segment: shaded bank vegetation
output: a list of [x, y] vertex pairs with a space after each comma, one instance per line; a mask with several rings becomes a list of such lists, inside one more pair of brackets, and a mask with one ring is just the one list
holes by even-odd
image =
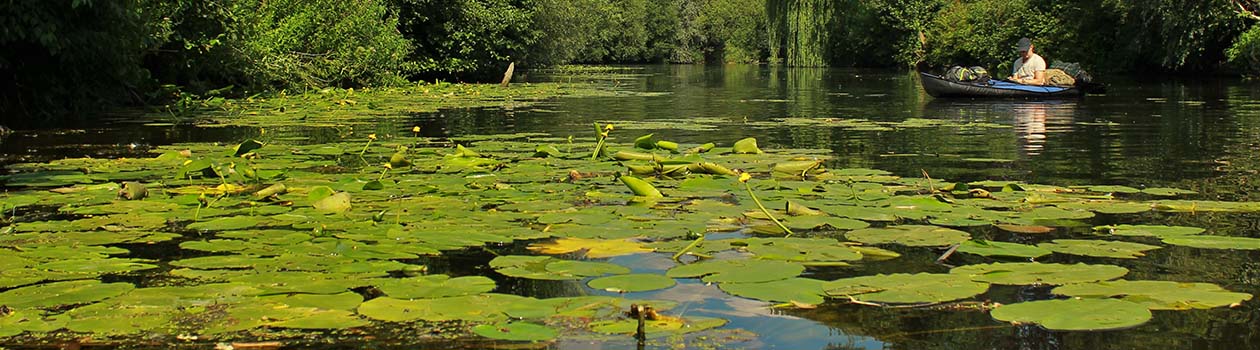
[[807, 66], [893, 66], [979, 64], [1001, 70], [1011, 55], [1010, 47], [1017, 37], [1034, 37], [1047, 59], [1081, 62], [1096, 70], [1121, 71], [1260, 73], [1260, 31], [1255, 0], [1188, 1], [1078, 0], [1057, 1], [1003, 0], [450, 0], [257, 0], [169, 1], [147, 0], [14, 0], [0, 12], [0, 90], [0, 113], [8, 123], [84, 114], [110, 105], [162, 102], [197, 96], [315, 88], [396, 85], [418, 80], [483, 81], [494, 77], [512, 62], [524, 68], [571, 63], [697, 63], [752, 62]]

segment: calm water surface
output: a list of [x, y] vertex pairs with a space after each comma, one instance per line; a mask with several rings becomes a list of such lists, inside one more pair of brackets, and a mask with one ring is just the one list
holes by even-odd
[[[764, 148], [825, 148], [835, 151], [831, 168], [864, 167], [887, 170], [906, 177], [930, 176], [960, 181], [1009, 180], [1059, 185], [1100, 184], [1145, 187], [1167, 186], [1198, 190], [1202, 199], [1260, 200], [1260, 85], [1236, 80], [1145, 80], [1109, 79], [1109, 94], [1057, 101], [985, 100], [938, 100], [924, 94], [913, 74], [900, 71], [837, 69], [791, 69], [750, 66], [648, 66], [617, 69], [613, 75], [547, 72], [532, 72], [524, 79], [594, 82], [619, 93], [615, 96], [556, 99], [527, 107], [446, 110], [380, 124], [377, 132], [408, 133], [412, 125], [421, 124], [429, 136], [532, 132], [589, 137], [592, 122], [610, 122], [620, 126], [614, 134], [623, 143], [645, 133], [685, 143], [715, 142], [723, 146], [743, 137], [756, 136]], [[994, 321], [985, 312], [964, 310], [886, 309], [831, 303], [813, 310], [777, 310], [759, 302], [730, 297], [715, 287], [694, 281], [680, 281], [679, 287], [629, 296], [680, 301], [679, 313], [730, 319], [728, 328], [749, 330], [734, 347], [768, 349], [1260, 349], [1260, 302], [1250, 301], [1237, 308], [1155, 313], [1154, 321], [1132, 329], [1101, 332], [1053, 332], [1033, 326], [1010, 326]], [[148, 127], [122, 120], [97, 127], [16, 132], [0, 143], [3, 162], [74, 156], [135, 156], [151, 146], [180, 142], [236, 141], [257, 133], [250, 128]], [[1044, 262], [1086, 262], [1119, 264], [1133, 270], [1127, 278], [1218, 283], [1227, 289], [1260, 295], [1260, 252], [1165, 247], [1135, 261], [1054, 256]], [[1218, 234], [1260, 237], [1260, 219], [1255, 214], [1151, 214], [1098, 216], [1090, 224], [1143, 222], [1211, 227]], [[805, 277], [825, 279], [893, 272], [945, 272], [949, 268], [931, 263], [941, 251], [926, 249], [899, 249], [903, 258], [854, 268], [814, 271]], [[875, 130], [780, 123], [761, 126], [785, 118], [802, 118], [898, 122], [913, 118], [941, 120], [955, 126]], [[598, 294], [579, 283], [500, 280], [500, 292], [546, 297]], [[1049, 287], [995, 287], [980, 298], [1004, 303], [1049, 298]], [[440, 273], [485, 274], [481, 266], [491, 257], [475, 256], [431, 262]], [[674, 264], [666, 256], [614, 258], [613, 262], [645, 272], [662, 273]], [[334, 139], [336, 132], [300, 128], [274, 131], [306, 137], [311, 143]], [[599, 344], [568, 340], [553, 345], [560, 349], [625, 348], [633, 343]], [[988, 229], [971, 229], [972, 236], [1006, 240], [1010, 234]], [[1089, 231], [1085, 228], [1036, 239], [1033, 243]], [[991, 123], [1003, 127], [957, 127], [969, 123]]]

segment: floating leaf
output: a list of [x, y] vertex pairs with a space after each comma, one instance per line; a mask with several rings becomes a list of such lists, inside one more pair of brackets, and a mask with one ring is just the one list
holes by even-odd
[[741, 154], [759, 154], [764, 152], [758, 148], [756, 139], [751, 137], [736, 141], [733, 145], [732, 149], [734, 153]]
[[591, 288], [615, 292], [638, 292], [655, 290], [668, 288], [673, 286], [676, 282], [671, 278], [665, 276], [654, 274], [630, 274], [628, 275], [623, 275], [604, 277], [591, 280], [587, 283]]
[[1157, 246], [1136, 243], [1115, 241], [1058, 239], [1051, 242], [1038, 244], [1038, 247], [1047, 249], [1059, 253], [1087, 256], [1100, 257], [1133, 259], [1139, 257], [1144, 256], [1143, 252], [1149, 250], [1158, 249], [1161, 247]]
[[588, 258], [605, 258], [609, 257], [652, 252], [653, 250], [645, 247], [638, 243], [627, 240], [609, 240], [574, 238], [561, 238], [549, 243], [539, 243], [531, 244], [528, 249], [544, 254], [565, 254], [584, 250], [584, 256]]
[[1212, 249], [1260, 250], [1260, 239], [1256, 238], [1242, 237], [1218, 236], [1193, 235], [1189, 236], [1175, 236], [1163, 237], [1162, 241], [1167, 244], [1197, 248]]
[[545, 270], [562, 275], [585, 276], [600, 276], [608, 274], [625, 274], [630, 272], [630, 268], [614, 264], [599, 262], [564, 260], [557, 260], [546, 264]]
[[985, 256], [993, 256], [1023, 258], [1035, 258], [1051, 254], [1052, 251], [1035, 246], [1005, 242], [977, 240], [962, 242], [957, 251], [960, 252], [974, 254]]
[[1128, 269], [1119, 266], [1109, 265], [1065, 264], [1030, 263], [993, 263], [985, 264], [960, 266], [951, 270], [949, 274], [965, 276], [971, 280], [1006, 285], [1024, 285], [1045, 284], [1058, 285], [1071, 283], [1090, 282], [1114, 279], [1121, 277], [1128, 273]]
[[732, 295], [771, 302], [786, 303], [790, 302], [808, 305], [816, 305], [821, 304], [825, 301], [823, 297], [825, 281], [805, 278], [791, 278], [782, 280], [756, 283], [719, 283], [719, 288]]
[[187, 228], [197, 230], [221, 231], [236, 230], [257, 226], [265, 221], [265, 217], [245, 216], [229, 216], [231, 217], [216, 218], [208, 221], [200, 222], [196, 222], [188, 225]]
[[1071, 299], [1067, 300], [1045, 300], [1002, 305], [991, 311], [990, 315], [997, 320], [1019, 324], [1034, 323], [1051, 330], [1102, 330], [1127, 328], [1142, 324], [1150, 320], [1152, 316], [1149, 310], [1142, 305], [1126, 301], [1113, 299]]
[[[702, 331], [724, 325], [726, 320], [714, 318], [698, 317], [677, 318], [673, 317], [661, 317], [645, 322], [644, 330], [647, 338], [659, 338]], [[612, 321], [600, 321], [589, 323], [589, 329], [595, 332], [610, 334], [635, 334], [638, 324], [637, 320], [631, 319]]]
[[1144, 225], [1110, 225], [1093, 227], [1095, 231], [1102, 233], [1120, 236], [1146, 236], [1162, 238], [1174, 237], [1190, 235], [1196, 235], [1204, 232], [1205, 229], [1196, 227], [1176, 226]]
[[445, 275], [431, 275], [407, 278], [378, 280], [374, 285], [388, 296], [400, 299], [435, 298], [479, 294], [492, 291], [496, 286], [494, 281], [484, 276], [470, 276], [451, 278]]
[[544, 341], [554, 339], [559, 336], [559, 332], [552, 328], [546, 326], [524, 322], [514, 322], [505, 324], [476, 325], [472, 329], [473, 333], [487, 338], [514, 341]]
[[845, 233], [845, 237], [851, 240], [868, 244], [898, 244], [910, 246], [947, 246], [969, 240], [971, 235], [966, 232], [937, 226], [915, 225], [900, 225], [881, 228], [871, 228], [855, 230]]
[[286, 320], [267, 324], [268, 326], [284, 328], [307, 329], [344, 329], [364, 326], [370, 323], [352, 312], [341, 310], [319, 310], [311, 308], [306, 315]]
[[730, 282], [739, 283], [764, 282], [785, 279], [797, 276], [804, 271], [804, 266], [797, 263], [768, 260], [713, 260], [678, 266], [667, 271], [667, 276], [676, 278], [703, 277], [701, 281], [713, 283], [723, 283]]
[[912, 303], [943, 302], [972, 297], [985, 292], [989, 287], [988, 283], [972, 281], [953, 274], [938, 274], [921, 273], [917, 274], [882, 274], [841, 279], [825, 283], [822, 287], [829, 296], [851, 298], [864, 301], [886, 303]]
[[350, 210], [351, 206], [351, 201], [349, 193], [344, 192], [340, 192], [319, 200], [312, 203], [316, 210], [326, 213], [344, 213]]
[[1203, 309], [1233, 305], [1251, 299], [1252, 294], [1232, 292], [1210, 283], [1193, 283], [1166, 281], [1138, 281], [1116, 280], [1074, 284], [1057, 287], [1051, 293], [1062, 295], [1085, 298], [1101, 298], [1120, 297], [1124, 300], [1143, 305], [1152, 310], [1174, 310]]
[[627, 186], [635, 196], [650, 198], [660, 198], [664, 197], [659, 190], [658, 190], [648, 182], [633, 176], [624, 175], [619, 178], [621, 182]]
[[1143, 193], [1159, 196], [1174, 196], [1186, 194], [1197, 194], [1198, 192], [1190, 190], [1179, 189], [1175, 188], [1147, 188], [1140, 191]]
[[251, 139], [243, 142], [235, 147], [233, 154], [234, 157], [239, 157], [245, 155], [264, 146], [262, 143], [255, 140]]
[[51, 308], [60, 306], [94, 302], [123, 294], [135, 288], [131, 283], [104, 283], [94, 280], [79, 280], [76, 281], [55, 282], [14, 289], [0, 293], [0, 305], [16, 308]]

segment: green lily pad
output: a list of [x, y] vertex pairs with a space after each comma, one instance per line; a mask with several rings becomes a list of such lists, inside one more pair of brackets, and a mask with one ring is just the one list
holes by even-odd
[[364, 326], [370, 323], [352, 312], [341, 310], [323, 310], [311, 309], [308, 314], [298, 317], [278, 322], [269, 323], [268, 326], [284, 328], [307, 329], [344, 329]]
[[553, 242], [547, 243], [536, 243], [529, 246], [530, 250], [539, 252], [543, 254], [564, 254], [583, 251], [586, 258], [605, 258], [609, 257], [652, 252], [653, 250], [645, 247], [638, 243], [627, 240], [608, 240], [577, 238], [560, 238]]
[[763, 282], [785, 279], [797, 276], [805, 270], [804, 266], [797, 263], [768, 260], [712, 260], [674, 267], [667, 271], [666, 276], [676, 278], [702, 277], [702, 281], [713, 283], [740, 283]]
[[47, 332], [62, 328], [65, 326], [66, 317], [46, 317], [37, 312], [25, 311], [12, 311], [8, 314], [0, 313], [0, 337], [6, 337], [20, 334], [27, 331], [34, 332]]
[[94, 280], [80, 280], [76, 281], [54, 282], [10, 290], [0, 293], [0, 305], [4, 305], [14, 308], [49, 308], [61, 306], [95, 302], [120, 295], [134, 289], [134, 285], [127, 283], [104, 283]]
[[[714, 318], [700, 317], [677, 318], [673, 317], [661, 317], [654, 320], [645, 321], [645, 337], [653, 339], [697, 332], [726, 325], [726, 320]], [[638, 322], [632, 318], [627, 320], [603, 321], [589, 323], [589, 329], [597, 333], [614, 334], [624, 334], [628, 335], [636, 333]]]
[[808, 265], [816, 265], [834, 262], [859, 260], [863, 258], [863, 253], [851, 246], [840, 244], [837, 240], [826, 238], [793, 238], [777, 237], [773, 238], [751, 238], [743, 240], [746, 245], [745, 249], [760, 259], [795, 261]]
[[1067, 300], [1046, 300], [1002, 305], [991, 311], [990, 315], [997, 320], [1019, 324], [1034, 323], [1051, 330], [1074, 330], [1079, 331], [1121, 329], [1140, 325], [1151, 319], [1151, 312], [1145, 306], [1127, 301], [1112, 299], [1071, 299]]
[[354, 310], [357, 306], [363, 302], [363, 297], [357, 293], [351, 292], [345, 292], [337, 294], [288, 294], [264, 296], [262, 300], [267, 303], [281, 304], [296, 308], [314, 308], [326, 310]]
[[918, 274], [882, 274], [841, 279], [825, 283], [822, 287], [829, 296], [848, 298], [864, 301], [886, 303], [915, 303], [942, 302], [968, 298], [984, 293], [989, 287], [988, 283], [972, 281], [964, 277], [952, 274], [938, 274], [920, 273]]
[[500, 273], [507, 276], [522, 278], [546, 280], [573, 280], [585, 277], [600, 276], [607, 274], [623, 274], [631, 272], [628, 268], [610, 263], [565, 260], [544, 256], [532, 256], [507, 255], [497, 257], [490, 262], [490, 266]]
[[1095, 232], [1120, 236], [1145, 236], [1161, 238], [1195, 235], [1205, 232], [1205, 229], [1196, 227], [1178, 226], [1142, 225], [1109, 225], [1107, 226], [1098, 226], [1094, 227]]
[[513, 322], [504, 324], [477, 325], [472, 328], [472, 332], [481, 336], [493, 339], [513, 341], [541, 341], [552, 340], [559, 336], [559, 331], [549, 327], [532, 323], [524, 322]]
[[479, 294], [491, 291], [496, 287], [495, 281], [483, 276], [467, 276], [454, 278], [444, 275], [430, 275], [397, 279], [381, 279], [373, 283], [376, 287], [390, 297], [401, 299], [436, 298]]
[[1128, 242], [1096, 240], [1084, 240], [1058, 239], [1048, 243], [1044, 243], [1038, 244], [1038, 247], [1050, 250], [1059, 253], [1086, 256], [1116, 258], [1134, 259], [1145, 255], [1144, 251], [1162, 248], [1157, 246]]
[[841, 217], [819, 216], [793, 216], [795, 217], [786, 218], [781, 221], [790, 228], [798, 230], [807, 230], [825, 228], [840, 230], [852, 230], [865, 228], [870, 225], [864, 221]]
[[545, 269], [549, 272], [565, 275], [580, 276], [584, 277], [591, 276], [600, 276], [608, 274], [625, 274], [631, 271], [629, 268], [611, 263], [583, 261], [563, 260], [555, 259], [558, 260], [546, 264]]
[[1197, 194], [1198, 192], [1190, 190], [1179, 189], [1175, 188], [1167, 188], [1160, 187], [1156, 188], [1147, 188], [1140, 191], [1143, 193], [1149, 194], [1157, 196], [1174, 196], [1186, 194]]
[[503, 305], [508, 305], [524, 297], [500, 294], [482, 294], [476, 295], [430, 299], [403, 300], [386, 297], [377, 298], [363, 303], [358, 308], [358, 313], [376, 320], [399, 322], [421, 320], [433, 322], [448, 321], [491, 322], [506, 320], [507, 316], [501, 312]]
[[957, 267], [951, 270], [950, 274], [964, 276], [976, 281], [1007, 285], [1029, 285], [1042, 284], [1059, 285], [1073, 283], [1101, 281], [1119, 278], [1127, 274], [1129, 270], [1120, 266], [1108, 265], [1025, 263], [992, 263], [988, 264], [969, 265]]
[[668, 288], [673, 286], [677, 283], [671, 278], [656, 274], [629, 274], [597, 278], [588, 282], [589, 286], [594, 289], [603, 290], [614, 292], [638, 292], [655, 290]]
[[312, 203], [316, 210], [326, 213], [345, 213], [351, 209], [351, 199], [349, 194], [345, 192], [340, 192], [318, 200]]
[[1260, 238], [1220, 236], [1192, 235], [1194, 236], [1174, 236], [1162, 238], [1162, 242], [1168, 244], [1197, 248], [1210, 249], [1227, 249], [1250, 250], [1260, 250]]
[[719, 288], [725, 292], [736, 296], [772, 302], [788, 303], [789, 302], [808, 305], [817, 305], [824, 302], [824, 287], [825, 281], [805, 278], [791, 278], [782, 280], [756, 283], [725, 283], [719, 284]]
[[1175, 310], [1204, 309], [1234, 305], [1252, 299], [1251, 294], [1228, 291], [1215, 284], [1205, 283], [1193, 283], [1166, 281], [1137, 281], [1118, 280], [1066, 285], [1054, 288], [1051, 293], [1083, 298], [1101, 298], [1120, 297], [1124, 300], [1143, 305], [1152, 310]]
[[1035, 258], [1051, 254], [1052, 251], [1036, 246], [1006, 242], [977, 240], [970, 240], [962, 243], [957, 250], [959, 252], [988, 256], [1020, 258]]
[[881, 228], [871, 228], [856, 230], [845, 233], [845, 237], [851, 240], [867, 244], [898, 244], [910, 246], [947, 246], [969, 240], [971, 235], [966, 232], [937, 226], [915, 225], [901, 225]]

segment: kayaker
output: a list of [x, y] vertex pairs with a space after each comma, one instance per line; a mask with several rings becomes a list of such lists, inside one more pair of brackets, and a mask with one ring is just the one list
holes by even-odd
[[1007, 80], [1021, 84], [1032, 85], [1046, 85], [1045, 72], [1047, 68], [1045, 60], [1034, 52], [1034, 46], [1029, 38], [1021, 38], [1017, 44], [1017, 50], [1021, 56], [1014, 62], [1012, 74]]

